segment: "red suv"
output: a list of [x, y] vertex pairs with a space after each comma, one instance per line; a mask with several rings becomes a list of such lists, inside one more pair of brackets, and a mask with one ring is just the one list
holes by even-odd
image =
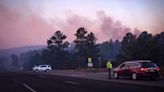
[[137, 78], [147, 77], [153, 79], [155, 79], [159, 77], [160, 73], [159, 71], [160, 69], [156, 64], [150, 61], [146, 60], [137, 60], [135, 61], [127, 61], [121, 64], [115, 69], [114, 70], [114, 78], [116, 78], [116, 79], [120, 77], [120, 76], [123, 77], [130, 77], [134, 80], [139, 79]]

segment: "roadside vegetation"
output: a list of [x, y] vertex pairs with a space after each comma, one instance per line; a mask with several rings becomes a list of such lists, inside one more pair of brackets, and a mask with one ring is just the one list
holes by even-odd
[[[69, 42], [65, 39], [68, 38], [65, 34], [60, 31], [56, 31], [50, 38], [47, 38], [47, 48], [40, 50], [36, 50], [23, 53], [20, 56], [14, 55], [11, 56], [12, 65], [15, 67], [23, 67], [24, 70], [31, 70], [34, 65], [45, 64], [49, 64], [55, 69], [82, 69], [87, 68], [88, 60], [88, 58], [92, 58], [93, 67], [96, 68], [105, 68], [106, 66], [106, 62], [110, 59], [111, 59], [114, 66], [116, 66], [124, 61], [129, 60], [151, 60], [158, 64], [161, 67], [164, 67], [164, 31], [159, 34], [153, 35], [145, 31], [136, 36], [130, 32], [125, 35], [121, 41], [119, 40], [115, 40], [109, 39], [109, 41], [101, 42], [103, 43], [96, 43], [97, 39], [93, 32], [88, 32], [87, 29], [83, 28], [78, 28], [75, 34], [75, 38], [73, 42]], [[2, 64], [4, 59], [0, 59]], [[161, 68], [161, 71], [164, 71], [163, 68]], [[164, 74], [163, 72], [162, 72], [163, 76]]]

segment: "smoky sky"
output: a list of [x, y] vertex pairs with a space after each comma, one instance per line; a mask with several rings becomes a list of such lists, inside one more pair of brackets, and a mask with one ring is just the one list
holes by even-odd
[[95, 19], [91, 19], [88, 17], [77, 14], [73, 12], [66, 12], [65, 14], [66, 18], [64, 20], [58, 17], [55, 17], [58, 14], [54, 14], [54, 17], [54, 18], [48, 21], [41, 17], [42, 13], [42, 10], [36, 9], [31, 9], [25, 2], [23, 5], [19, 5], [19, 7], [14, 6], [12, 7], [11, 8], [10, 4], [4, 2], [0, 2], [0, 49], [10, 48], [23, 46], [32, 45], [45, 45], [47, 40], [48, 39], [58, 30], [62, 31], [63, 33], [67, 35], [67, 40], [71, 42], [75, 39], [75, 35], [76, 31], [79, 27], [84, 27], [86, 28], [88, 32], [92, 32], [96, 35], [98, 44], [100, 42], [106, 41], [111, 39], [116, 40], [116, 39], [121, 40], [123, 37], [127, 32], [131, 32], [137, 35], [144, 30], [136, 28], [129, 27], [125, 25], [120, 21], [115, 19], [102, 10], [99, 10], [95, 12], [96, 17]]

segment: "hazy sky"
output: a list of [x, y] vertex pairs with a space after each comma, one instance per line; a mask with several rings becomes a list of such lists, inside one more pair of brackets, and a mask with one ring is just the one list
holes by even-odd
[[123, 36], [124, 36], [126, 32], [132, 32], [137, 35], [141, 32], [146, 30], [150, 33], [155, 34], [164, 31], [164, 0], [0, 0], [0, 49], [3, 49], [23, 46], [30, 45], [45, 45], [48, 38], [53, 35], [54, 31], [60, 30], [68, 36], [67, 40], [71, 41], [75, 39], [74, 35], [76, 31], [79, 27], [84, 27], [90, 32], [94, 32], [99, 42], [105, 41], [111, 39], [117, 39], [121, 40]]

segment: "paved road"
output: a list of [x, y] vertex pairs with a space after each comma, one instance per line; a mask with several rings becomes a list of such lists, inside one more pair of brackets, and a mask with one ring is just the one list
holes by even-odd
[[164, 78], [161, 77], [154, 81], [155, 80], [145, 79], [141, 79], [136, 81], [132, 80], [129, 78], [113, 79], [108, 79], [108, 73], [106, 72], [82, 72], [74, 70], [57, 70], [53, 71], [47, 74], [58, 75], [65, 76], [76, 77], [90, 79], [100, 80], [112, 82], [124, 83], [129, 84], [145, 85], [150, 86], [163, 87], [164, 89]]
[[131, 84], [121, 83], [109, 81], [95, 80], [81, 78], [64, 76], [55, 75], [51, 75], [39, 73], [35, 74], [31, 73], [23, 73], [5, 72], [1, 72], [0, 75], [0, 92], [122, 92], [120, 91], [126, 92], [124, 91], [131, 92], [164, 92], [164, 88], [161, 87], [147, 86]]

